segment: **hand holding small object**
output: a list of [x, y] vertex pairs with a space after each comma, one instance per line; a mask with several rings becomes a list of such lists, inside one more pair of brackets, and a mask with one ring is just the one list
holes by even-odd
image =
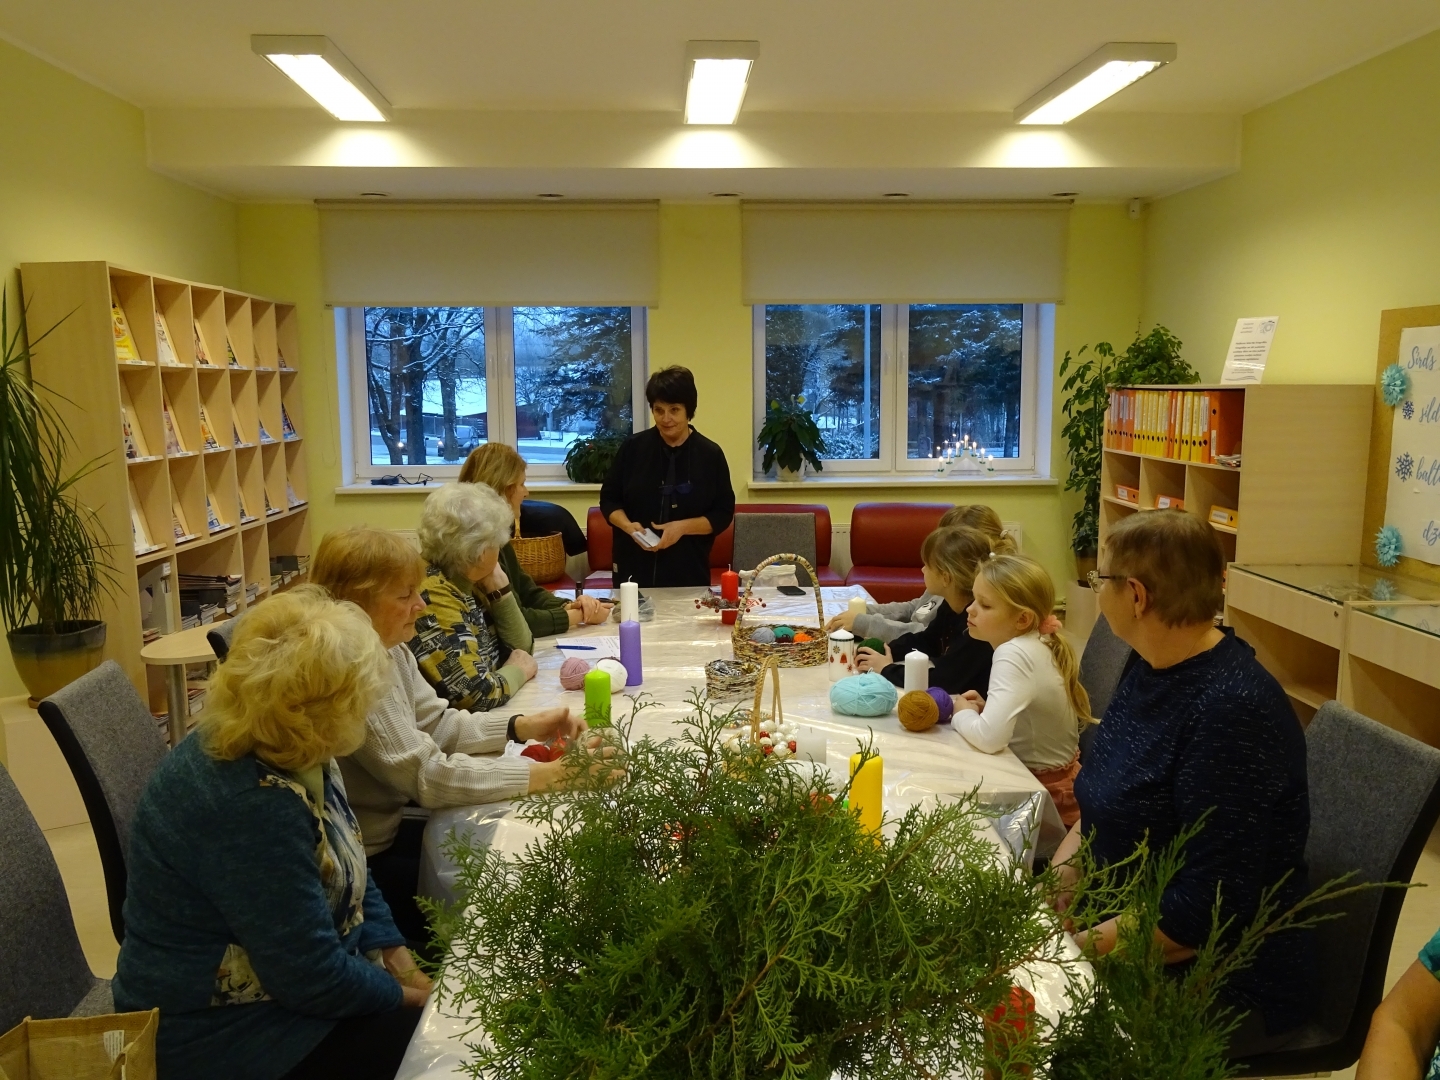
[[873, 671], [878, 672], [894, 662], [888, 643], [882, 653], [867, 647], [862, 647], [857, 650], [856, 657], [856, 667], [860, 672]]
[[684, 524], [678, 520], [662, 523], [656, 523], [652, 527], [658, 529], [660, 534], [655, 550], [662, 550], [671, 546], [678, 542], [687, 533]]
[[553, 707], [518, 717], [515, 722], [515, 735], [523, 741], [535, 740], [547, 742], [558, 736], [567, 739], [573, 738], [586, 730], [585, 722], [565, 707]]

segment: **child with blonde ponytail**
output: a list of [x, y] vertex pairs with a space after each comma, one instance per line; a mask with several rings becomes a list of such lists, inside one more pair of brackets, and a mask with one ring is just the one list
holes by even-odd
[[1080, 726], [1092, 721], [1088, 696], [1080, 682], [1078, 661], [1053, 614], [1054, 586], [1046, 570], [1032, 558], [1016, 555], [999, 555], [982, 563], [972, 584], [973, 601], [967, 610], [969, 634], [994, 648], [988, 695], [970, 692], [957, 701], [954, 726], [974, 747], [993, 754], [1008, 746], [1049, 790], [1067, 828], [1080, 817], [1072, 788], [1079, 769], [1078, 740]]

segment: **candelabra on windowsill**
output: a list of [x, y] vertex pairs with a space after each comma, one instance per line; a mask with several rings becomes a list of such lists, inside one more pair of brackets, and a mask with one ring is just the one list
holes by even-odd
[[936, 476], [944, 477], [955, 473], [982, 473], [993, 474], [995, 471], [993, 455], [984, 450], [967, 435], [957, 442], [946, 441], [934, 454]]

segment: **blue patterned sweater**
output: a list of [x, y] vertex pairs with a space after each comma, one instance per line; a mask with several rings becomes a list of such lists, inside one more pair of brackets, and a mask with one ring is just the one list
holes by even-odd
[[192, 1077], [276, 1080], [303, 1059], [341, 1018], [380, 1012], [400, 1006], [401, 988], [378, 963], [378, 949], [405, 943], [366, 868], [359, 832], [334, 766], [301, 776], [276, 770], [251, 756], [225, 762], [208, 756], [197, 732], [164, 759], [146, 788], [134, 819], [127, 861], [126, 934], [113, 987], [117, 1011], [161, 1009], [157, 1044], [159, 1080], [187, 1080]]

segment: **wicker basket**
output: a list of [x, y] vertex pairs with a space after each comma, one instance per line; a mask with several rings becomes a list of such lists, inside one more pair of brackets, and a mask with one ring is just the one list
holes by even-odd
[[[823, 603], [818, 579], [812, 566], [805, 558], [791, 553], [773, 555], [759, 563], [756, 568], [756, 574], [747, 585], [732, 633], [732, 645], [735, 659], [762, 664], [771, 657], [781, 667], [801, 667], [818, 666], [827, 662], [828, 638], [823, 629], [824, 622]], [[779, 561], [790, 561], [803, 568], [809, 575], [814, 588], [817, 613], [817, 626], [791, 624], [796, 631], [808, 633], [813, 639], [805, 643], [767, 644], [750, 641], [749, 636], [756, 627], [746, 624], [745, 616], [752, 587], [760, 572], [769, 566]]]
[[565, 573], [566, 557], [561, 533], [557, 532], [541, 537], [514, 537], [511, 542], [521, 568], [536, 582], [542, 584], [559, 580]]
[[707, 697], [711, 700], [719, 702], [744, 700], [753, 692], [761, 670], [760, 665], [742, 660], [714, 660], [705, 664]]

